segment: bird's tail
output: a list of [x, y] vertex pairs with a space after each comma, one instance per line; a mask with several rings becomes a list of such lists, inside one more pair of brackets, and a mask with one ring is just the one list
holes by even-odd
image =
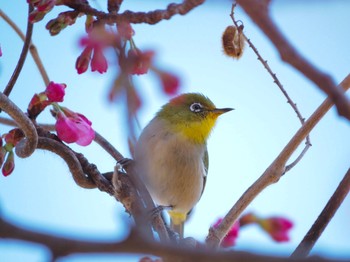
[[186, 221], [187, 215], [188, 214], [184, 213], [176, 212], [171, 210], [169, 211], [168, 211], [170, 218], [170, 226], [172, 230], [179, 234], [179, 237], [182, 239], [184, 235], [184, 222]]

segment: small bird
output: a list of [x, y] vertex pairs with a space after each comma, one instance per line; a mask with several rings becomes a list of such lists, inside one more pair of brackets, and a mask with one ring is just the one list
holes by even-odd
[[170, 225], [173, 230], [178, 233], [180, 238], [183, 238], [184, 224], [188, 214], [200, 199], [206, 183], [209, 161], [207, 147], [207, 140], [216, 122], [218, 116], [234, 109], [228, 108], [217, 109], [210, 99], [201, 94], [195, 93], [187, 93], [178, 96], [172, 99], [168, 103], [164, 105], [156, 115], [143, 130], [135, 146], [134, 155], [136, 168], [151, 196], [155, 203], [161, 206], [169, 208], [168, 212], [170, 217]]

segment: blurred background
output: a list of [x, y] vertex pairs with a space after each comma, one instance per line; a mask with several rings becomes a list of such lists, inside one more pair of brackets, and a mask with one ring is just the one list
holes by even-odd
[[[177, 16], [152, 26], [144, 24], [133, 25], [136, 45], [142, 50], [151, 49], [156, 51], [156, 65], [177, 75], [181, 78], [181, 92], [200, 92], [206, 95], [219, 107], [233, 107], [237, 110], [221, 117], [209, 140], [210, 168], [206, 189], [190, 220], [185, 227], [185, 235], [204, 241], [210, 225], [225, 214], [243, 193], [262, 173], [280, 152], [300, 126], [296, 115], [250, 48], [246, 47], [243, 57], [238, 61], [227, 57], [222, 53], [221, 36], [225, 28], [233, 23], [230, 18], [231, 1], [215, 1], [211, 0], [184, 16]], [[17, 159], [14, 173], [8, 177], [0, 177], [0, 211], [2, 216], [23, 227], [62, 236], [91, 240], [107, 240], [122, 239], [127, 234], [130, 220], [120, 204], [106, 194], [96, 190], [82, 189], [75, 184], [64, 161], [50, 152], [38, 150], [28, 159]], [[276, 184], [269, 187], [254, 200], [247, 210], [263, 216], [279, 215], [289, 218], [295, 225], [291, 232], [291, 241], [283, 244], [275, 243], [256, 226], [243, 228], [234, 249], [258, 253], [288, 256], [294, 250], [323, 208], [349, 167], [350, 145], [350, 122], [338, 117], [334, 107], [311, 133], [312, 146], [300, 163], [289, 172]], [[67, 28], [57, 36], [51, 37], [45, 28], [45, 24], [67, 8], [56, 7], [42, 21], [34, 25], [33, 41], [37, 48], [51, 80], [67, 84], [64, 106], [87, 116], [93, 122], [93, 128], [106, 138], [125, 156], [129, 156], [124, 106], [119, 103], [109, 103], [107, 96], [118, 69], [112, 52], [108, 56], [109, 68], [106, 74], [88, 72], [79, 76], [75, 69], [75, 61], [82, 51], [78, 44], [79, 40], [84, 34], [84, 18], [79, 19], [75, 25]], [[271, 3], [271, 15], [291, 43], [308, 59], [320, 69], [328, 73], [337, 84], [349, 73], [350, 53], [349, 44], [350, 2], [343, 0], [324, 1], [276, 0]], [[294, 69], [280, 61], [275, 49], [268, 40], [238, 6], [235, 18], [243, 21], [245, 33], [255, 45], [277, 75], [305, 118], [309, 117], [325, 98], [324, 94]], [[350, 258], [350, 199], [347, 197], [311, 253], [333, 258]], [[134, 77], [135, 84], [143, 99], [142, 107], [138, 115], [141, 127], [145, 126], [155, 113], [170, 98], [162, 93], [158, 80], [153, 74]], [[0, 42], [3, 55], [0, 59], [0, 86], [3, 91], [17, 62], [23, 43], [10, 27], [0, 18]], [[29, 54], [22, 72], [10, 97], [19, 107], [25, 110], [33, 94], [43, 91], [45, 87], [32, 58]], [[38, 245], [5, 239], [0, 241], [0, 261], [47, 261], [50, 257], [47, 249]], [[81, 152], [103, 172], [112, 171], [116, 162], [94, 143], [86, 148], [72, 145], [73, 149]], [[26, 0], [1, 1], [0, 7], [25, 33], [27, 14]], [[122, 255], [118, 256], [106, 255], [76, 255], [58, 260], [63, 262], [82, 261], [138, 261], [139, 255]], [[170, 1], [125, 1], [121, 10], [146, 11], [165, 8]], [[42, 123], [55, 123], [47, 109], [37, 120]], [[106, 1], [89, 1], [93, 7], [106, 9]], [[0, 124], [0, 134], [7, 133], [11, 128]]]

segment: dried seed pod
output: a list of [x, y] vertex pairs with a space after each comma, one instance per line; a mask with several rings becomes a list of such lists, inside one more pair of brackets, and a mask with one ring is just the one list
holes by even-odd
[[238, 59], [242, 56], [245, 42], [244, 41], [243, 32], [242, 34], [243, 26], [244, 25], [242, 25], [238, 27], [238, 28], [234, 26], [228, 26], [225, 30], [222, 36], [222, 41], [224, 53], [228, 56]]

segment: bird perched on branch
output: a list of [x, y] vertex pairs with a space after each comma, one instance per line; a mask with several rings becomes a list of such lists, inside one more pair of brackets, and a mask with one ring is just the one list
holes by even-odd
[[137, 170], [156, 204], [169, 208], [168, 212], [171, 220], [171, 228], [178, 233], [181, 238], [183, 237], [184, 225], [187, 215], [200, 199], [205, 186], [209, 163], [207, 147], [207, 140], [213, 128], [218, 117], [222, 114], [232, 110], [232, 108], [216, 108], [212, 101], [203, 95], [196, 93], [188, 93], [177, 96], [164, 105], [156, 115], [144, 129], [141, 134], [139, 139], [135, 146], [134, 156]]

